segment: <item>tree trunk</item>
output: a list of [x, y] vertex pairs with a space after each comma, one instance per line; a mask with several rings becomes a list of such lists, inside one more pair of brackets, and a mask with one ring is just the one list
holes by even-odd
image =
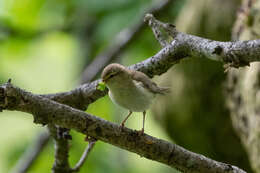
[[[250, 68], [246, 67], [239, 69], [233, 69], [233, 68], [228, 71], [227, 88], [227, 93], [228, 99], [227, 104], [230, 110], [231, 114], [232, 123], [246, 150], [247, 151], [251, 166], [256, 173], [260, 173], [260, 94], [259, 90], [260, 86], [260, 63], [251, 63]], [[260, 38], [260, 0], [244, 0], [242, 7], [238, 13], [237, 20], [234, 27], [233, 32], [233, 39], [245, 40], [258, 39]]]

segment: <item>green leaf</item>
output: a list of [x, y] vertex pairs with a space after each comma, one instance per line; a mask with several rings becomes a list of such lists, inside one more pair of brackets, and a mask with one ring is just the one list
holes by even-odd
[[97, 87], [98, 90], [104, 91], [106, 87], [106, 84], [103, 82], [99, 82], [98, 86]]

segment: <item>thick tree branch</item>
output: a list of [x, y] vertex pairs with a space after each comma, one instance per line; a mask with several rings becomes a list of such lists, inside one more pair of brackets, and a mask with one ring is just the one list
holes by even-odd
[[107, 121], [79, 110], [73, 108], [56, 102], [40, 96], [34, 95], [31, 93], [18, 88], [8, 82], [0, 87], [0, 106], [1, 110], [14, 110], [26, 112], [32, 114], [34, 117], [34, 122], [44, 124], [56, 124], [62, 127], [76, 130], [81, 133], [86, 134], [95, 138], [119, 147], [128, 151], [136, 153], [146, 158], [160, 162], [175, 168], [184, 172], [205, 172], [209, 173], [222, 172], [229, 172], [244, 173], [244, 171], [234, 166], [212, 160], [201, 155], [188, 151], [183, 148], [165, 141], [145, 134], [140, 136], [137, 131], [134, 131], [125, 127], [120, 130], [119, 125]]

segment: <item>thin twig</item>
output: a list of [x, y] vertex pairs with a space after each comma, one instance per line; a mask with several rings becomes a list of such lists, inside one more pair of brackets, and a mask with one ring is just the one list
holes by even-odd
[[154, 22], [153, 23], [152, 17], [153, 19], [153, 15], [149, 13], [145, 15], [144, 20], [146, 22], [148, 22], [148, 24], [151, 28], [153, 32], [155, 37], [161, 45], [163, 47], [164, 47], [170, 44], [167, 40], [167, 36], [162, 32], [161, 27], [162, 23], [160, 21]]
[[71, 169], [72, 172], [78, 172], [83, 165], [87, 158], [88, 158], [89, 154], [92, 150], [95, 145], [96, 141], [97, 140], [90, 140], [88, 145], [85, 149], [80, 159], [77, 164], [76, 164], [74, 168]]

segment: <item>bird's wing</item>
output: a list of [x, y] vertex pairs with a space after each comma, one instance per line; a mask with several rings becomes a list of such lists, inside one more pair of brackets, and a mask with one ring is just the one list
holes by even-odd
[[133, 80], [143, 83], [141, 84], [147, 89], [154, 93], [163, 94], [165, 94], [169, 92], [169, 88], [160, 87], [156, 86], [158, 85], [152, 81], [148, 76], [141, 72], [137, 71], [130, 70], [132, 71], [130, 71], [132, 79]]

